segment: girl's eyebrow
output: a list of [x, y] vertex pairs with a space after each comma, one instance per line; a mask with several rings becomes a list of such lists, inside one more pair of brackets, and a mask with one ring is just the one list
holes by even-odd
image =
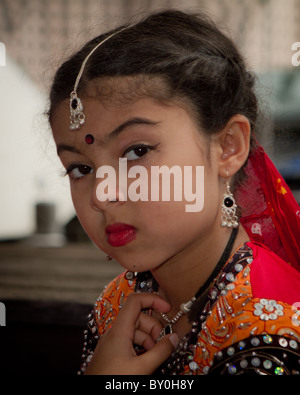
[[[145, 118], [136, 117], [131, 119], [130, 119], [125, 122], [109, 133], [108, 134], [108, 135], [99, 143], [103, 145], [107, 143], [118, 136], [120, 133], [124, 131], [131, 126], [136, 125], [155, 125], [159, 123]], [[58, 144], [57, 147], [57, 155], [59, 156], [62, 152], [67, 151], [75, 153], [81, 154], [81, 151], [75, 147], [65, 144]]]
[[131, 126], [136, 125], [155, 125], [159, 123], [145, 118], [135, 117], [131, 119], [130, 119], [119, 126], [107, 135], [104, 140], [104, 143], [106, 143], [117, 137], [119, 134]]
[[75, 153], [81, 154], [81, 151], [76, 148], [77, 147], [67, 145], [65, 144], [58, 144], [57, 147], [57, 155], [59, 156], [62, 152], [67, 151]]

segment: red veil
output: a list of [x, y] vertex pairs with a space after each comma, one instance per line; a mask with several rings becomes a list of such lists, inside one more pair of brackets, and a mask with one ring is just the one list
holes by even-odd
[[252, 241], [263, 244], [299, 271], [300, 271], [300, 208], [289, 188], [262, 147], [258, 146], [254, 152], [250, 154], [246, 169], [247, 178], [237, 190], [237, 197], [241, 211], [241, 222]]

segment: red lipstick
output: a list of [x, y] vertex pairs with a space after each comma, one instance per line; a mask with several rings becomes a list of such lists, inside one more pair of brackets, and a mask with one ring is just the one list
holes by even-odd
[[136, 230], [133, 226], [125, 224], [120, 223], [116, 223], [106, 227], [105, 231], [107, 236], [107, 240], [110, 245], [114, 247], [124, 246], [125, 245], [132, 241], [136, 238]]

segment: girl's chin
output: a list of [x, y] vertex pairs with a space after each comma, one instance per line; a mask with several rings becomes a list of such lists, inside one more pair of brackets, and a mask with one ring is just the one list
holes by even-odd
[[[158, 258], [149, 260], [149, 259], [145, 258], [145, 254], [140, 255], [142, 256], [137, 256], [136, 254], [132, 254], [132, 258], [127, 256], [126, 257], [119, 255], [118, 257], [116, 253], [116, 256], [112, 255], [114, 260], [120, 264], [124, 269], [133, 272], [144, 272], [151, 271], [151, 272], [159, 268], [165, 261], [162, 257], [161, 259]], [[152, 254], [147, 254], [150, 255]]]

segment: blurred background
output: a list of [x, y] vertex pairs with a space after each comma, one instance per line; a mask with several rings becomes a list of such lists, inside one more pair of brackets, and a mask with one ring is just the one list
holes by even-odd
[[[5, 352], [0, 355], [1, 370], [8, 371], [15, 365], [25, 375], [76, 374], [80, 361], [86, 317], [103, 287], [121, 271], [116, 262], [106, 262], [103, 256], [87, 238], [77, 220], [69, 194], [68, 178], [62, 176], [63, 170], [58, 160], [45, 113], [48, 109], [48, 94], [54, 73], [59, 65], [63, 61], [89, 39], [124, 22], [135, 21], [152, 11], [174, 8], [195, 12], [203, 11], [215, 20], [223, 30], [235, 40], [246, 59], [250, 69], [259, 75], [258, 91], [265, 117], [262, 140], [266, 149], [293, 191], [296, 198], [300, 202], [300, 0], [48, 0], [0, 0], [0, 258], [0, 301], [6, 305], [6, 327], [0, 327], [0, 340]], [[14, 350], [18, 350], [18, 360], [14, 356]]]

